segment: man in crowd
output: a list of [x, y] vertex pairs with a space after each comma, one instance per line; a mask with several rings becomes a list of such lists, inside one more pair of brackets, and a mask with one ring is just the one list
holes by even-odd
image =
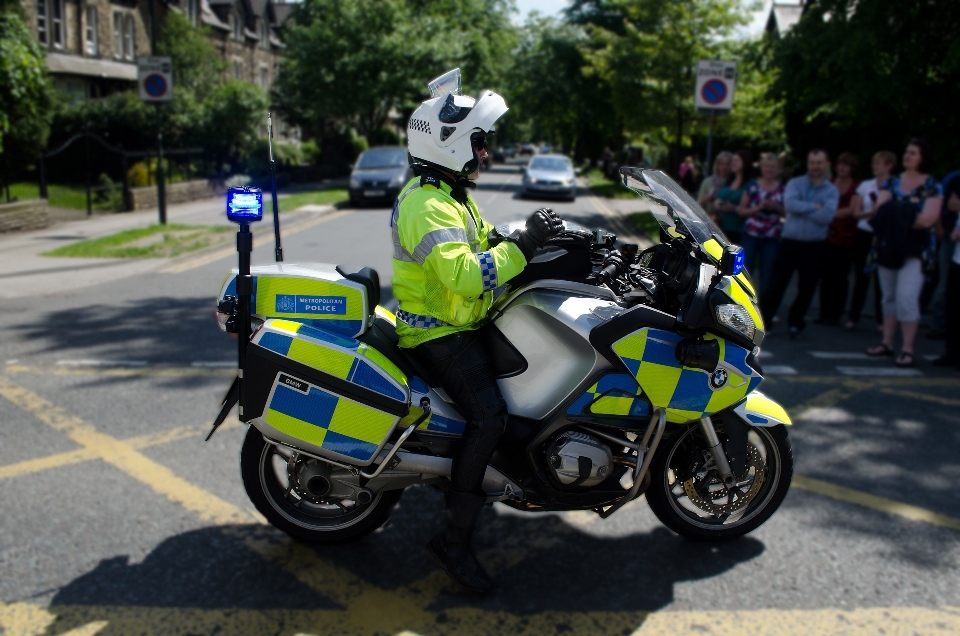
[[761, 300], [761, 310], [766, 323], [770, 328], [794, 273], [798, 272], [798, 293], [790, 308], [788, 320], [790, 338], [798, 338], [806, 327], [805, 316], [816, 289], [828, 227], [836, 214], [839, 196], [838, 190], [827, 178], [830, 162], [828, 153], [821, 149], [814, 149], [808, 153], [806, 174], [792, 179], [787, 183], [784, 196], [785, 217], [781, 236], [781, 240], [768, 291]]

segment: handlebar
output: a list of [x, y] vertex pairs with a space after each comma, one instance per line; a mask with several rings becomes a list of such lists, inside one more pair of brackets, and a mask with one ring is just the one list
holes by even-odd
[[604, 261], [604, 265], [597, 277], [599, 284], [606, 284], [617, 278], [622, 271], [623, 265], [623, 261], [619, 253], [615, 252], [607, 256]]

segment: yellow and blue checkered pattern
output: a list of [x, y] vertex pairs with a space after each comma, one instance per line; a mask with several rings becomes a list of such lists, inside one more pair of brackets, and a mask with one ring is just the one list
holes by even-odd
[[[251, 314], [268, 318], [280, 318], [294, 321], [349, 337], [360, 335], [365, 329], [367, 314], [365, 292], [359, 284], [345, 280], [338, 282], [304, 277], [255, 275], [253, 279], [254, 290], [251, 299]], [[221, 296], [236, 296], [236, 276], [232, 275]]]
[[744, 398], [760, 384], [762, 377], [745, 362], [750, 351], [711, 334], [706, 334], [705, 339], [716, 339], [720, 347], [720, 361], [718, 366], [727, 372], [727, 380], [719, 389], [711, 384], [711, 374], [699, 369], [684, 367], [675, 359], [675, 347], [684, 338], [676, 333], [644, 327], [614, 343], [613, 350], [620, 358], [655, 408], [666, 408], [668, 422], [683, 422], [698, 419], [724, 409]]
[[588, 389], [567, 408], [567, 415], [597, 415], [635, 417], [649, 416], [651, 412], [651, 407], [649, 402], [643, 395], [637, 382], [632, 375], [621, 373], [612, 373], [604, 376], [596, 383]]
[[[371, 461], [400, 418], [335, 394], [325, 389], [310, 385], [306, 393], [277, 382], [270, 397], [264, 417], [268, 424], [286, 434], [333, 454], [360, 461]], [[363, 343], [296, 322], [283, 320], [268, 320], [253, 341], [260, 346], [324, 372], [402, 402], [409, 402], [407, 380], [403, 373], [379, 352]]]

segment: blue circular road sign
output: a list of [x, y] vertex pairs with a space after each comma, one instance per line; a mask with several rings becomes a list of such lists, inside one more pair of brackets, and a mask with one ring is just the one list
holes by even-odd
[[166, 79], [162, 75], [154, 73], [148, 76], [144, 79], [144, 90], [151, 98], [158, 98], [162, 97], [167, 93], [168, 87]]
[[723, 102], [727, 98], [728, 90], [726, 83], [722, 80], [718, 79], [711, 79], [703, 84], [701, 91], [701, 96], [706, 103], [712, 105], [717, 105]]

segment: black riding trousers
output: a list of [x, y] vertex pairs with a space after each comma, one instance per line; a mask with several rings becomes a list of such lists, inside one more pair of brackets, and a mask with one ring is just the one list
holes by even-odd
[[482, 483], [487, 465], [506, 426], [507, 408], [494, 377], [493, 366], [479, 331], [463, 331], [420, 344], [411, 350], [420, 362], [431, 369], [447, 394], [461, 410], [466, 420], [466, 427], [460, 448], [453, 459], [451, 482], [453, 490], [483, 495]]

